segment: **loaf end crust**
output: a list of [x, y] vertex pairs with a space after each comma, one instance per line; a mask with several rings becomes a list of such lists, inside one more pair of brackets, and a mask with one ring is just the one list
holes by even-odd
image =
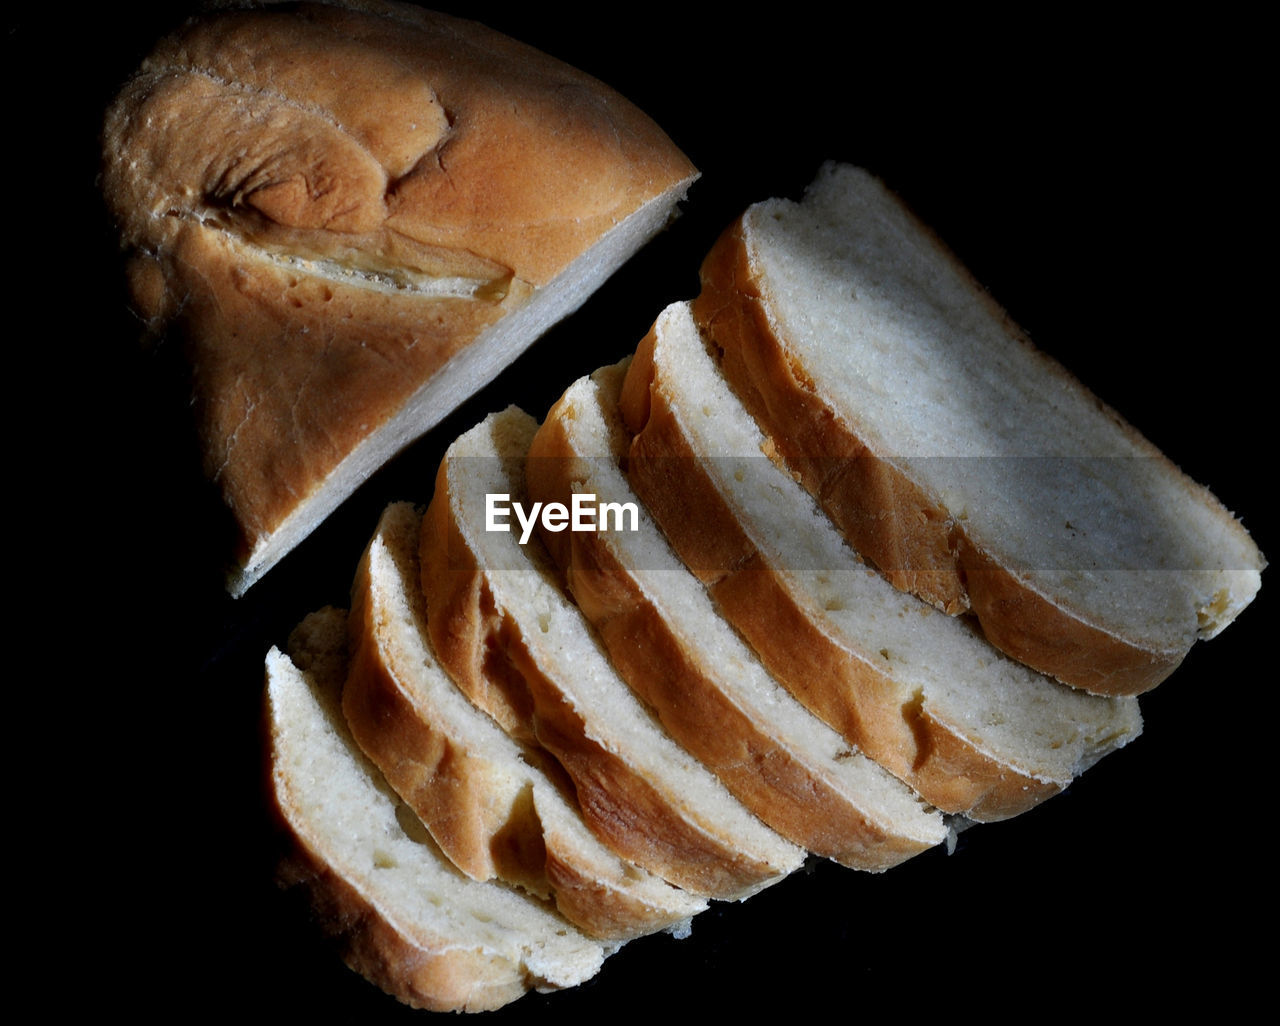
[[104, 132], [104, 197], [120, 231], [133, 305], [150, 330], [183, 339], [204, 469], [233, 515], [239, 534], [228, 588], [239, 595], [389, 456], [437, 421], [584, 298], [661, 224], [697, 173], [652, 121], [617, 94], [585, 74], [477, 24], [399, 3], [330, 3], [253, 6], [196, 17], [157, 46], [108, 111]]

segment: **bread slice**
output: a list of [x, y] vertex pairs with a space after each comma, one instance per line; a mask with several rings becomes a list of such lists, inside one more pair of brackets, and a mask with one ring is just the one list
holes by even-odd
[[595, 975], [610, 947], [588, 938], [534, 899], [498, 884], [471, 881], [456, 870], [364, 757], [347, 731], [340, 706], [346, 636], [343, 614], [330, 609], [306, 619], [291, 639], [292, 660], [273, 647], [266, 658], [266, 702], [270, 741], [271, 780], [276, 806], [296, 845], [285, 874], [288, 882], [307, 885], [326, 927], [342, 937], [347, 964], [408, 1005], [436, 1010], [485, 1010], [500, 1007], [531, 989], [548, 990], [575, 985]]
[[603, 83], [481, 25], [410, 5], [366, 0], [331, 0], [308, 4], [242, 3], [195, 18], [157, 46], [113, 104], [104, 127], [103, 193], [121, 232], [133, 305], [153, 332], [170, 334], [184, 346], [205, 470], [234, 516], [239, 538], [229, 589], [240, 595], [389, 457], [440, 420], [589, 295], [664, 224], [697, 172], [650, 119]]
[[387, 508], [360, 563], [352, 593], [351, 667], [343, 693], [343, 708], [354, 737], [405, 801], [414, 809], [448, 857], [473, 879], [500, 878], [554, 901], [561, 914], [590, 936], [623, 940], [670, 928], [682, 932], [693, 915], [705, 909], [707, 901], [676, 888], [612, 853], [585, 825], [559, 768], [543, 751], [516, 743], [460, 692], [434, 658], [427, 636], [418, 561], [421, 518], [411, 505], [400, 503]]
[[560, 590], [553, 569], [535, 539], [521, 547], [516, 533], [486, 529], [486, 495], [493, 494], [524, 502], [523, 462], [537, 425], [523, 412], [511, 408], [490, 417], [454, 442], [440, 466], [434, 496], [423, 522], [420, 570], [429, 612], [428, 629], [439, 658], [463, 691], [515, 735], [538, 741], [559, 760], [573, 780], [585, 819], [606, 842], [626, 858], [693, 892], [719, 898], [743, 899], [799, 867], [805, 854], [769, 830], [728, 793], [718, 780], [668, 736], [616, 675], [587, 622]]
[[997, 648], [1072, 685], [1107, 694], [1139, 694], [1167, 676], [1198, 638], [1212, 637], [1238, 615], [1258, 591], [1263, 559], [1245, 531], [1208, 491], [1191, 481], [1115, 413], [1030, 343], [938, 242], [882, 184], [860, 169], [824, 165], [801, 204], [775, 199], [752, 207], [717, 243], [704, 264], [694, 315], [719, 352], [724, 373], [792, 470], [857, 548], [900, 586], [951, 612], [972, 610]]
[[[619, 672], [655, 711], [672, 736], [714, 770], [730, 790], [780, 833], [810, 850], [856, 868], [883, 870], [945, 839], [947, 831], [941, 815], [925, 806], [915, 794], [802, 707], [766, 670], [716, 610], [702, 586], [680, 563], [647, 513], [638, 509], [634, 529], [543, 532], [578, 604], [597, 627]], [[616, 408], [627, 361], [575, 382], [555, 405], [531, 445], [527, 470], [530, 499], [569, 505], [575, 492], [592, 494], [595, 503], [639, 504], [620, 468], [629, 440]]]
[[633, 437], [626, 460], [629, 480], [686, 564], [703, 580], [724, 615], [752, 645], [767, 667], [804, 705], [941, 810], [980, 820], [1007, 819], [1066, 787], [1076, 775], [1141, 732], [1141, 719], [1135, 698], [1105, 698], [1070, 689], [1001, 655], [964, 623], [896, 589], [861, 561], [797, 482], [767, 458], [768, 441], [725, 382], [700, 339], [687, 303], [668, 306], [640, 345], [625, 380], [619, 408]]

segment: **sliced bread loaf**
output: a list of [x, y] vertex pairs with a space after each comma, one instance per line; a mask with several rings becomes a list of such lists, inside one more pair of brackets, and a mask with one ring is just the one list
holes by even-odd
[[559, 768], [544, 752], [516, 743], [462, 694], [435, 660], [426, 635], [425, 606], [420, 593], [418, 555], [421, 518], [410, 504], [390, 505], [362, 558], [353, 588], [350, 627], [351, 666], [343, 693], [343, 708], [355, 739], [421, 819], [447, 856], [470, 877], [482, 880], [497, 877], [553, 900], [563, 915], [590, 936], [624, 940], [670, 927], [683, 929], [690, 917], [706, 907], [706, 902], [615, 856], [585, 825]]
[[973, 610], [990, 640], [1014, 657], [1075, 686], [1106, 694], [1137, 694], [1167, 677], [1197, 638], [1213, 637], [1248, 604], [1258, 589], [1264, 560], [1244, 530], [1223, 507], [1056, 363], [1034, 348], [946, 250], [881, 183], [857, 168], [824, 165], [801, 204], [776, 199], [755, 205], [722, 237], [704, 263], [694, 314], [719, 353], [724, 373], [793, 471], [856, 547], [894, 582], [951, 612]]
[[407, 1004], [434, 1010], [485, 1010], [500, 1007], [531, 989], [550, 990], [577, 984], [596, 974], [609, 948], [585, 936], [539, 902], [499, 884], [474, 882], [461, 874], [444, 856], [359, 750], [347, 730], [340, 706], [340, 690], [345, 669], [346, 630], [342, 614], [328, 609], [305, 620], [290, 640], [291, 659], [273, 648], [266, 659], [266, 697], [273, 797], [296, 848], [287, 866], [287, 880], [307, 886], [325, 926], [343, 938], [345, 959], [354, 969]]
[[421, 573], [428, 606], [428, 630], [439, 658], [462, 690], [514, 734], [535, 740], [556, 756], [574, 782], [583, 815], [593, 830], [624, 857], [696, 893], [722, 898], [743, 898], [788, 874], [802, 863], [804, 853], [775, 834], [732, 797], [722, 784], [664, 732], [617, 676], [587, 622], [563, 594], [535, 538], [522, 547], [515, 532], [486, 530], [486, 495], [524, 500], [523, 467], [536, 422], [515, 408], [490, 417], [454, 442], [439, 469], [434, 497], [422, 524]]
[[703, 344], [686, 303], [665, 309], [638, 349], [625, 381], [620, 406], [633, 437], [627, 456], [628, 477], [678, 553], [707, 586], [721, 610], [757, 651], [765, 665], [804, 705], [942, 810], [988, 821], [1015, 815], [1060, 790], [1098, 758], [1136, 738], [1142, 727], [1136, 699], [1095, 697], [1066, 687], [1001, 655], [961, 620], [942, 615], [920, 600], [897, 590], [861, 561], [797, 482], [765, 456], [769, 443], [719, 373]]
[[527, 470], [529, 495], [535, 502], [571, 504], [574, 492], [590, 493], [598, 507], [608, 503], [637, 506], [634, 528], [543, 532], [578, 604], [597, 627], [619, 672], [655, 711], [672, 736], [714, 770], [743, 802], [783, 835], [817, 853], [857, 868], [884, 870], [946, 838], [942, 815], [926, 807], [915, 794], [802, 707], [766, 670], [717, 611], [699, 582], [684, 568], [634, 494], [619, 467], [629, 441], [617, 408], [626, 361], [575, 382], [555, 405], [531, 446]]

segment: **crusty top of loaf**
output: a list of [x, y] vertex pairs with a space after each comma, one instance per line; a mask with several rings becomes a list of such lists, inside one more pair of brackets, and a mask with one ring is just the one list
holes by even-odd
[[154, 331], [184, 338], [206, 475], [216, 483], [239, 528], [237, 561], [247, 568], [231, 587], [240, 592], [389, 456], [441, 418], [587, 295], [658, 227], [696, 172], [649, 117], [596, 79], [481, 25], [402, 4], [333, 2], [246, 6], [193, 19], [156, 47], [108, 111], [104, 132], [103, 192], [121, 231], [134, 307]]
[[186, 226], [198, 224], [250, 237], [285, 254], [309, 255], [387, 278], [509, 275], [536, 286], [544, 284], [618, 220], [694, 170], [650, 118], [592, 77], [481, 25], [407, 5], [333, 2], [222, 11], [190, 22], [159, 44], [124, 90], [107, 118], [104, 191], [129, 243], [147, 249], [166, 245]]

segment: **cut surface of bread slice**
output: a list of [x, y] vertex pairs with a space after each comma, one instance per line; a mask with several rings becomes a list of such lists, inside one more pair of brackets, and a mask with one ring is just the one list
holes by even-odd
[[332, 0], [309, 4], [244, 3], [194, 18], [156, 47], [110, 109], [104, 130], [104, 195], [121, 233], [133, 305], [152, 330], [180, 337], [190, 369], [193, 404], [205, 468], [233, 515], [239, 534], [230, 590], [239, 595], [395, 452], [436, 423], [587, 297], [665, 223], [697, 172], [653, 122], [610, 88], [571, 67], [476, 23], [405, 4]]
[[780, 838], [733, 798], [717, 779], [667, 735], [616, 674], [581, 612], [564, 596], [535, 536], [521, 547], [517, 531], [488, 530], [485, 501], [490, 494], [524, 502], [523, 462], [537, 425], [529, 416], [511, 407], [456, 439], [439, 468], [435, 494], [422, 523], [421, 571], [428, 608], [428, 629], [439, 658], [462, 690], [513, 734], [535, 740], [556, 756], [574, 782], [583, 815], [594, 830], [624, 857], [695, 893], [726, 899], [741, 899], [784, 877], [802, 864], [804, 852]]
[[266, 691], [272, 782], [275, 802], [297, 848], [287, 870], [289, 882], [306, 885], [325, 926], [342, 936], [347, 964], [403, 1002], [428, 1009], [481, 1011], [500, 1007], [531, 989], [550, 990], [577, 984], [596, 974], [609, 948], [583, 934], [534, 899], [496, 883], [480, 883], [466, 878], [448, 861], [359, 750], [347, 731], [339, 702], [345, 668], [346, 629], [342, 613], [328, 609], [305, 620], [291, 638], [292, 659], [273, 648], [266, 659]]
[[731, 791], [780, 833], [814, 852], [856, 868], [883, 870], [945, 839], [943, 816], [805, 709], [770, 675], [715, 608], [699, 581], [687, 571], [636, 498], [619, 467], [629, 441], [617, 407], [626, 361], [575, 382], [555, 405], [534, 440], [528, 460], [528, 493], [534, 501], [571, 505], [574, 493], [590, 494], [601, 509], [606, 502], [636, 507], [635, 528], [543, 533], [578, 604], [597, 627], [619, 672], [655, 711], [672, 735], [719, 774]]
[[405, 801], [415, 810], [445, 853], [467, 875], [480, 880], [498, 877], [545, 897], [550, 896], [562, 914], [591, 937], [629, 939], [667, 928], [686, 929], [689, 917], [706, 908], [706, 902], [619, 858], [587, 828], [553, 760], [540, 750], [518, 744], [461, 693], [434, 658], [427, 637], [418, 561], [421, 518], [411, 505], [401, 503], [387, 508], [360, 564], [352, 594], [351, 667], [343, 693], [343, 708], [355, 739]]
[[1099, 693], [1135, 695], [1171, 673], [1195, 641], [1218, 633], [1249, 603], [1260, 585], [1262, 555], [1232, 515], [1051, 359], [1035, 349], [955, 260], [880, 182], [861, 170], [834, 164], [823, 167], [801, 203], [773, 200], [754, 206], [722, 236], [704, 263], [694, 315], [719, 353], [724, 373], [788, 465], [861, 553], [897, 584], [952, 612], [971, 609], [996, 647], [1062, 681]]
[[980, 820], [1007, 819], [1059, 791], [1097, 759], [1132, 740], [1142, 731], [1137, 699], [1097, 697], [1066, 687], [1001, 655], [961, 620], [943, 615], [919, 599], [898, 590], [860, 561], [804, 489], [767, 457], [767, 440], [722, 377], [704, 346], [686, 303], [665, 309], [639, 347], [625, 380], [620, 407], [633, 438], [627, 455], [628, 478], [686, 564], [704, 581], [722, 611], [760, 655], [767, 668], [812, 711], [939, 808]]

